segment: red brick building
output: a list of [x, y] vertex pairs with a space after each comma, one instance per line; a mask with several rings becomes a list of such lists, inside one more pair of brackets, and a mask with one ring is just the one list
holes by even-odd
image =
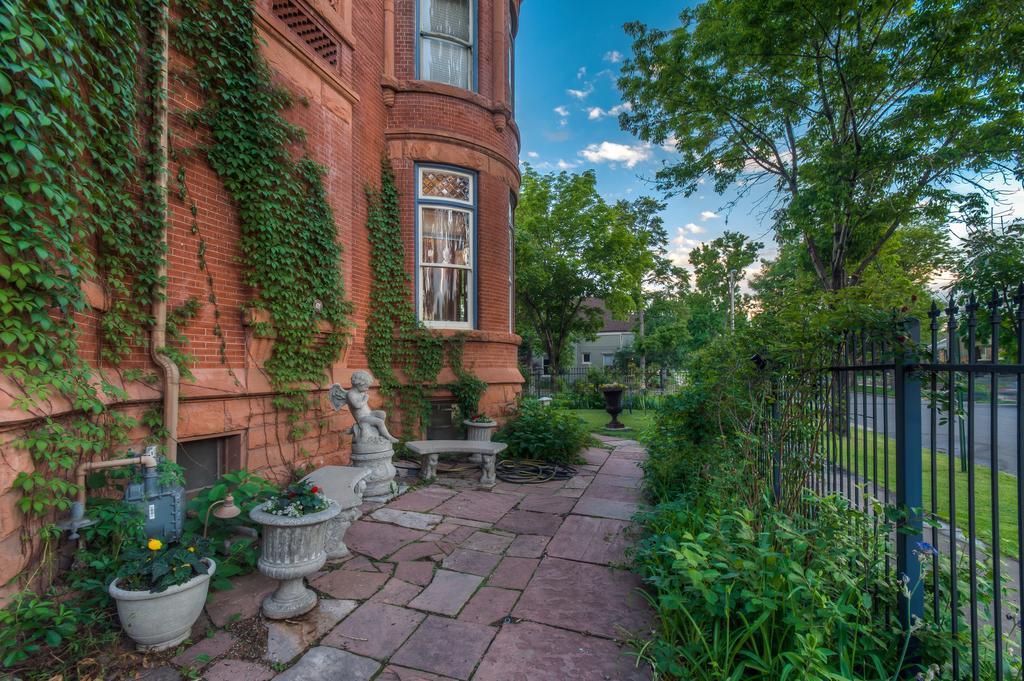
[[[400, 193], [403, 237], [418, 318], [443, 334], [468, 332], [463, 365], [490, 385], [483, 401], [486, 412], [500, 418], [521, 387], [512, 317], [512, 213], [519, 186], [519, 135], [514, 119], [513, 55], [520, 0], [256, 0], [258, 26], [274, 79], [303, 101], [286, 113], [287, 118], [307, 131], [309, 152], [326, 169], [325, 188], [336, 219], [346, 293], [354, 305], [352, 338], [328, 377], [347, 386], [352, 369], [367, 367], [364, 336], [371, 287], [364, 187], [379, 182], [382, 154], [391, 160]], [[255, 337], [244, 309], [254, 293], [245, 285], [238, 263], [239, 228], [233, 205], [217, 176], [198, 155], [184, 158], [186, 182], [206, 245], [207, 273], [200, 270], [190, 207], [170, 191], [167, 258], [169, 307], [193, 298], [208, 300], [210, 281], [217, 298], [226, 354], [214, 334], [214, 308], [205, 304], [186, 330], [194, 380], [182, 380], [176, 429], [177, 455], [192, 489], [228, 470], [244, 468], [282, 479], [296, 463], [347, 462], [349, 412], [333, 413], [321, 394], [321, 409], [313, 411], [309, 435], [296, 443], [288, 439], [289, 427], [271, 405], [274, 393], [262, 368], [272, 342]], [[0, 397], [0, 549], [0, 584], [6, 583], [30, 561], [23, 518], [10, 483], [19, 470], [31, 469], [32, 459], [9, 443], [38, 417], [19, 410]], [[188, 65], [172, 46], [168, 95], [172, 146], [194, 146], [204, 139], [173, 112], [196, 110], [200, 104], [199, 94], [173, 75]], [[92, 311], [81, 323], [82, 349], [98, 364], [98, 321], [109, 304], [102, 282], [92, 282], [86, 291]], [[129, 398], [116, 407], [136, 415], [163, 402], [159, 385], [127, 384]], [[127, 365], [155, 372], [154, 362], [141, 352]], [[443, 370], [440, 382], [454, 380], [449, 369]]]

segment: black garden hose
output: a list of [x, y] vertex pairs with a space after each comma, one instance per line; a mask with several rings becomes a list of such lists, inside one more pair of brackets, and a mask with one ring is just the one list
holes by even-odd
[[506, 459], [498, 462], [496, 466], [496, 478], [502, 481], [519, 484], [537, 484], [553, 480], [567, 480], [573, 477], [577, 472], [574, 467], [560, 464], [553, 464], [537, 460], [527, 459]]

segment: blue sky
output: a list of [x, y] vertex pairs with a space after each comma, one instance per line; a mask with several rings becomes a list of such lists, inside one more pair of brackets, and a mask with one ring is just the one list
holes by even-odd
[[[675, 154], [656, 146], [646, 145], [619, 128], [615, 109], [623, 104], [615, 83], [624, 56], [630, 53], [630, 40], [621, 27], [625, 22], [637, 20], [661, 28], [677, 27], [680, 8], [697, 3], [684, 0], [640, 0], [633, 2], [606, 0], [527, 0], [523, 2], [517, 44], [516, 115], [522, 138], [521, 158], [543, 172], [596, 170], [601, 194], [610, 201], [647, 194], [661, 198], [650, 182], [659, 166]], [[737, 231], [765, 244], [762, 257], [772, 257], [776, 253], [768, 219], [756, 201], [765, 194], [756, 192], [729, 208], [734, 191], [719, 197], [708, 183], [707, 189], [688, 198], [672, 197], [663, 215], [669, 236], [671, 253], [678, 264], [687, 266], [689, 251], [700, 242], [712, 240], [726, 229]], [[1024, 190], [1019, 182], [991, 182], [1006, 194], [996, 212], [1013, 217], [1024, 217]], [[963, 232], [962, 225], [953, 223], [950, 230], [959, 237]], [[760, 269], [756, 264], [747, 275]]]
[[[631, 42], [621, 26], [634, 19], [663, 29], [679, 25], [678, 14], [685, 3], [669, 0], [571, 2], [567, 0], [526, 0], [523, 4], [517, 43], [516, 115], [522, 138], [521, 158], [543, 172], [596, 170], [599, 189], [606, 200], [631, 199], [645, 194], [662, 198], [650, 183], [658, 167], [676, 153], [643, 143], [618, 127], [617, 114], [622, 102], [616, 83], [623, 57], [630, 53]], [[670, 199], [664, 217], [673, 256], [679, 265], [688, 265], [688, 252], [697, 244], [714, 238], [727, 229], [741, 232], [768, 245], [765, 255], [775, 253], [767, 221], [752, 200], [744, 200], [730, 210], [725, 206], [735, 195], [717, 196], [708, 183], [706, 192]]]

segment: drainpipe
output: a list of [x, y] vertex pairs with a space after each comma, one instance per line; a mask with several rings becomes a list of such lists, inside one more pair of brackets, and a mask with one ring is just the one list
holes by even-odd
[[[163, 402], [163, 424], [167, 434], [164, 443], [166, 459], [176, 462], [176, 452], [178, 417], [178, 400], [180, 384], [180, 373], [177, 366], [162, 350], [167, 347], [167, 259], [163, 257], [157, 271], [158, 278], [165, 283], [153, 302], [152, 312], [154, 319], [150, 345], [152, 358], [161, 370]], [[168, 110], [169, 87], [168, 68], [169, 55], [168, 8], [163, 3], [157, 37], [160, 42], [162, 55], [159, 77], [159, 98], [157, 109], [156, 124], [159, 128], [159, 150], [161, 162], [156, 180], [158, 192], [162, 198], [162, 227], [160, 237], [164, 252], [167, 252], [168, 241], [167, 234], [169, 209], [167, 188], [168, 182], [168, 151], [169, 143]]]

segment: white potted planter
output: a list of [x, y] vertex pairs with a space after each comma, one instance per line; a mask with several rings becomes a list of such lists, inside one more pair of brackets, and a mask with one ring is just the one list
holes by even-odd
[[326, 561], [325, 539], [329, 521], [335, 518], [341, 511], [339, 504], [329, 499], [329, 505], [325, 510], [295, 517], [269, 513], [264, 510], [271, 502], [266, 502], [251, 510], [249, 518], [262, 526], [260, 543], [262, 552], [257, 565], [261, 573], [280, 582], [278, 589], [263, 600], [262, 613], [270, 619], [284, 619], [301, 616], [317, 605], [317, 595], [305, 586], [304, 578], [320, 569]]
[[468, 441], [479, 441], [490, 442], [493, 434], [497, 427], [497, 422], [491, 420], [484, 422], [476, 422], [469, 420], [464, 420], [463, 424], [465, 428]]
[[187, 582], [166, 589], [158, 593], [147, 591], [134, 591], [122, 589], [118, 586], [119, 579], [112, 580], [108, 588], [109, 595], [115, 600], [121, 625], [127, 635], [135, 642], [138, 650], [144, 652], [155, 652], [174, 647], [190, 636], [192, 626], [202, 611], [208, 592], [210, 580], [216, 569], [216, 564], [211, 558], [203, 558], [208, 567], [207, 574], [197, 575]]

